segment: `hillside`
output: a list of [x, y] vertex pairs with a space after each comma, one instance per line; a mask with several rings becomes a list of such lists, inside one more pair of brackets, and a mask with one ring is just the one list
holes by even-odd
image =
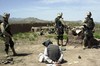
[[11, 23], [35, 23], [33, 22], [37, 23], [44, 22], [42, 23], [46, 22], [50, 22], [51, 21], [42, 20], [37, 18], [31, 17], [27, 17], [29, 18], [10, 18], [9, 21]]
[[[11, 18], [10, 17], [9, 22], [14, 24], [15, 22], [15, 24], [18, 23], [35, 23], [33, 22], [38, 23], [40, 23], [51, 22], [51, 21], [44, 20], [33, 17], [30, 17], [26, 18]], [[0, 14], [0, 20], [3, 20], [2, 16]]]

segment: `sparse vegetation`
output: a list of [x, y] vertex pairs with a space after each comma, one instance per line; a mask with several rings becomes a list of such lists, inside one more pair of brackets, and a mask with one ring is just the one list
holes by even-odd
[[49, 34], [44, 37], [48, 38], [56, 38], [56, 34]]
[[100, 24], [98, 22], [95, 26], [95, 33], [94, 34], [95, 38], [96, 38], [100, 39]]
[[94, 37], [100, 39], [100, 33], [96, 33], [98, 32], [94, 33]]
[[66, 34], [64, 34], [63, 37], [64, 39], [68, 39], [68, 35]]
[[[44, 36], [47, 38], [55, 38], [56, 39], [57, 38], [56, 34], [51, 34]], [[65, 33], [63, 36], [63, 39], [67, 39], [68, 37]]]
[[14, 37], [14, 40], [22, 39], [20, 40], [24, 39], [28, 39], [30, 41], [36, 40], [35, 39], [38, 35], [36, 33], [30, 32], [27, 32], [23, 33], [14, 34], [13, 39]]

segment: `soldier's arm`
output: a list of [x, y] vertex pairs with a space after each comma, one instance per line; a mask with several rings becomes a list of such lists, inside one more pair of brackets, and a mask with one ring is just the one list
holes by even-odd
[[66, 25], [63, 19], [64, 18], [60, 18], [61, 23], [64, 25]]
[[11, 36], [11, 34], [10, 34], [5, 30], [7, 29], [9, 25], [7, 24], [4, 28], [4, 23], [1, 23], [1, 31], [5, 36], [5, 34], [9, 36]]
[[86, 17], [82, 22], [83, 27], [84, 26], [87, 26], [88, 19]]
[[90, 19], [92, 20], [94, 26], [95, 28], [95, 24], [93, 18]]
[[88, 22], [88, 18], [86, 17], [83, 21], [83, 23], [87, 23]]
[[8, 23], [5, 27], [5, 30], [8, 28], [9, 24]]
[[56, 27], [56, 19], [55, 17], [54, 23], [54, 27]]
[[56, 20], [55, 18], [54, 27], [57, 32], [56, 22]]

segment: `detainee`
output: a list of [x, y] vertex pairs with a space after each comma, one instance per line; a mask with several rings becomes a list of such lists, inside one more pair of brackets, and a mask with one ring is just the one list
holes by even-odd
[[56, 64], [60, 65], [63, 61], [63, 53], [59, 47], [58, 45], [53, 45], [53, 43], [49, 40], [47, 40], [42, 43], [45, 47], [44, 52], [45, 53], [40, 53], [39, 56], [39, 61], [42, 62], [46, 62], [48, 66], [49, 63], [51, 65]]

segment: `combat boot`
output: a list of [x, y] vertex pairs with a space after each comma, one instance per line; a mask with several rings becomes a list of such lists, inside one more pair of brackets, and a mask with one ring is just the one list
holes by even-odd
[[17, 54], [14, 48], [15, 47], [10, 48], [12, 49], [13, 55], [14, 56], [18, 55]]

